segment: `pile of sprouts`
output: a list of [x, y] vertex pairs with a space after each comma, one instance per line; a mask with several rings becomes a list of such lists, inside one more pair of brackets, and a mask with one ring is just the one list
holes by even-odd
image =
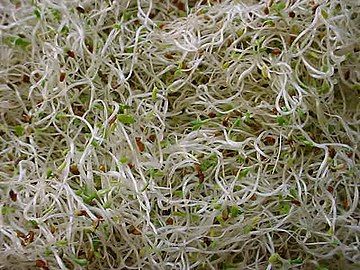
[[294, 0], [290, 1], [210, 0], [93, 0], [79, 1], [57, 0], [3, 0], [0, 4], [0, 269], [195, 269], [199, 270], [262, 269], [359, 269], [360, 253], [359, 168], [360, 116], [360, 29], [359, 0]]

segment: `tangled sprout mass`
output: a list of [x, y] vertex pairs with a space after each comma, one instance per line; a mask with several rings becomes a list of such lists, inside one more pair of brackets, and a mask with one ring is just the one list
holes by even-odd
[[359, 103], [360, 81], [359, 47], [360, 3], [356, 0], [281, 1], [211, 0], [95, 0], [78, 1], [58, 0], [2, 0], [0, 7], [0, 269], [234, 269], [359, 269], [360, 253], [359, 169], [360, 113]]

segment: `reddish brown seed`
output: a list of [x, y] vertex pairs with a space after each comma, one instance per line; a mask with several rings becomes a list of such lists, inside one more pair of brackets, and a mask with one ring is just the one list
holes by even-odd
[[209, 118], [215, 118], [216, 117], [216, 113], [214, 112], [209, 112], [208, 115]]
[[331, 193], [335, 190], [334, 189], [330, 184], [327, 188], [327, 191]]
[[63, 82], [65, 79], [66, 74], [63, 72], [60, 73], [60, 79], [59, 77], [60, 82]]
[[28, 75], [24, 74], [22, 77], [22, 82], [27, 83], [31, 82], [30, 81], [30, 77]]
[[347, 80], [350, 78], [350, 70], [347, 70], [344, 75], [344, 79]]
[[75, 58], [75, 53], [73, 51], [69, 50], [68, 52], [67, 50], [67, 55], [72, 58]]
[[211, 240], [211, 239], [207, 237], [203, 237], [203, 242], [207, 245], [205, 246], [210, 246], [212, 241]]
[[275, 48], [272, 50], [272, 54], [276, 56], [279, 56], [281, 54], [281, 50], [279, 48]]
[[269, 13], [269, 8], [267, 7], [264, 8], [264, 12], [267, 16]]
[[292, 200], [291, 203], [297, 206], [300, 206], [301, 204], [301, 202], [297, 200]]
[[226, 209], [225, 208], [222, 212], [222, 217], [223, 221], [224, 221], [228, 220], [229, 216], [228, 210]]
[[136, 226], [131, 225], [128, 231], [130, 233], [134, 235], [141, 235], [141, 231], [135, 227]]
[[140, 137], [136, 137], [135, 139], [136, 143], [137, 146], [139, 151], [142, 152], [145, 150], [145, 145], [141, 142], [141, 138]]
[[84, 12], [85, 14], [85, 9], [79, 6], [77, 6], [76, 9], [78, 12], [83, 14]]
[[30, 123], [32, 116], [24, 113], [23, 115], [22, 113], [22, 118], [23, 122], [28, 123]]
[[70, 166], [70, 172], [75, 175], [79, 175], [80, 173], [78, 169], [77, 165], [74, 164]]
[[271, 145], [275, 144], [276, 140], [276, 139], [270, 136], [268, 136], [264, 138], [264, 143], [267, 145]]
[[45, 260], [37, 259], [35, 262], [36, 267], [43, 268], [41, 269], [48, 268], [47, 263]]
[[16, 193], [12, 190], [10, 190], [9, 193], [9, 195], [12, 201], [16, 202], [17, 200], [17, 193]]
[[34, 240], [35, 233], [33, 231], [29, 231], [27, 235], [26, 236], [25, 240], [27, 244], [32, 243]]
[[350, 205], [348, 200], [346, 198], [343, 202], [343, 207], [346, 209], [348, 209]]
[[329, 154], [330, 158], [334, 159], [333, 158], [335, 157], [336, 153], [335, 149], [331, 147], [329, 147]]
[[51, 224], [50, 227], [50, 231], [53, 235], [57, 230], [57, 229], [55, 225]]
[[164, 57], [171, 60], [175, 58], [174, 57], [173, 54], [169, 53], [165, 53], [167, 54], [164, 54]]
[[151, 134], [148, 138], [150, 142], [155, 142], [156, 138], [156, 135], [155, 134]]
[[174, 1], [171, 2], [180, 10], [183, 11], [187, 10], [185, 9], [185, 5], [182, 1], [178, 0], [176, 0]]
[[26, 238], [26, 235], [20, 231], [16, 231], [17, 237], [20, 238]]
[[87, 210], [80, 210], [76, 212], [76, 216], [84, 216], [89, 217], [87, 212], [85, 211]]
[[197, 176], [198, 176], [200, 184], [201, 183], [203, 183], [205, 179], [205, 177], [203, 173], [201, 172], [199, 172]]
[[134, 168], [134, 165], [131, 163], [126, 164], [128, 165], [130, 169]]
[[169, 217], [168, 219], [167, 217], [166, 224], [169, 225], [173, 225], [174, 223], [174, 222], [173, 218]]
[[251, 198], [250, 199], [250, 200], [255, 201], [257, 198], [256, 194], [253, 194]]
[[199, 173], [200, 172], [202, 172], [200, 164], [197, 163], [194, 165], [195, 171]]
[[290, 18], [294, 18], [296, 16], [295, 12], [291, 11], [288, 13], [288, 15]]

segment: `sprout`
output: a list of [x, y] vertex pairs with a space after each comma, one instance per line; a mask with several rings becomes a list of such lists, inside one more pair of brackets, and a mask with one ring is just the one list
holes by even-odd
[[356, 1], [329, 0], [316, 3], [312, 1], [144, 1], [86, 1], [83, 6], [61, 0], [49, 1], [3, 1], [1, 22], [0, 71], [0, 200], [1, 240], [0, 269], [26, 269], [33, 267], [48, 269], [154, 269], [266, 269], [315, 268], [334, 264], [335, 268], [351, 268], [359, 259], [354, 247], [360, 245], [357, 224], [359, 164], [359, 111], [358, 20]]

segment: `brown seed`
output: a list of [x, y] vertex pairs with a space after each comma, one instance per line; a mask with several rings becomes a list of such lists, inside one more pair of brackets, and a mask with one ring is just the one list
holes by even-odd
[[28, 244], [33, 242], [34, 240], [35, 233], [33, 231], [29, 231], [27, 235], [26, 236], [25, 240], [27, 243]]
[[74, 164], [70, 166], [70, 172], [75, 175], [79, 175], [80, 173], [76, 164]]
[[136, 143], [137, 146], [139, 151], [142, 152], [145, 150], [145, 145], [141, 142], [141, 138], [140, 137], [136, 137], [135, 139]]
[[35, 266], [41, 268], [45, 270], [45, 269], [49, 269], [47, 265], [47, 262], [45, 260], [37, 259], [35, 262]]
[[275, 144], [276, 140], [276, 139], [270, 136], [268, 136], [264, 138], [264, 143], [267, 145], [271, 145]]
[[107, 171], [106, 170], [106, 166], [103, 164], [102, 163], [99, 167], [99, 170], [103, 172]]
[[296, 16], [295, 12], [291, 11], [288, 13], [288, 15], [290, 18], [294, 18]]
[[131, 163], [126, 164], [128, 165], [130, 169], [134, 168], [134, 165]]
[[195, 171], [199, 173], [200, 172], [202, 172], [200, 164], [197, 163], [194, 165]]
[[57, 230], [57, 229], [55, 225], [51, 224], [50, 227], [50, 231], [53, 235]]
[[300, 206], [301, 204], [301, 202], [297, 200], [292, 200], [291, 203], [297, 206]]
[[216, 117], [216, 113], [214, 112], [209, 112], [208, 114], [209, 118], [215, 118]]
[[229, 216], [228, 210], [226, 209], [225, 208], [222, 212], [222, 218], [224, 221], [228, 220]]
[[130, 233], [134, 235], [141, 235], [141, 231], [135, 227], [136, 226], [131, 225], [128, 231]]
[[204, 174], [202, 172], [198, 172], [198, 175], [197, 175], [199, 179], [199, 182], [202, 183], [204, 182], [205, 178]]
[[179, 0], [175, 0], [171, 2], [180, 10], [183, 11], [187, 10], [185, 8], [185, 4]]
[[79, 6], [77, 6], [76, 9], [78, 12], [83, 14], [84, 12], [85, 14], [85, 9]]
[[172, 53], [167, 53], [163, 56], [166, 58], [171, 60], [175, 58], [174, 57]]
[[350, 76], [350, 70], [347, 70], [344, 74], [344, 78], [345, 80], [349, 80]]
[[264, 8], [264, 12], [267, 16], [269, 13], [269, 8], [267, 7]]
[[334, 159], [333, 158], [335, 157], [336, 153], [335, 149], [331, 147], [329, 147], [329, 154], [330, 158]]
[[60, 82], [63, 82], [65, 79], [66, 74], [63, 72], [60, 73], [60, 79], [59, 77]]
[[22, 82], [27, 83], [31, 82], [30, 81], [30, 77], [28, 75], [24, 74], [22, 77]]
[[211, 240], [209, 237], [203, 237], [203, 242], [207, 245], [205, 246], [210, 246], [212, 241]]
[[17, 237], [20, 238], [26, 238], [26, 235], [20, 231], [16, 231]]
[[169, 225], [173, 225], [174, 223], [174, 222], [173, 218], [169, 217], [168, 219], [167, 217], [166, 224]]
[[156, 138], [156, 135], [154, 134], [152, 134], [148, 137], [149, 141], [154, 142], [155, 142]]
[[330, 184], [327, 188], [327, 191], [331, 193], [335, 190], [334, 189]]
[[253, 194], [251, 198], [250, 199], [250, 200], [255, 201], [257, 198], [256, 194]]
[[69, 50], [68, 52], [67, 50], [67, 55], [72, 58], [75, 58], [75, 53], [73, 51]]
[[87, 210], [79, 210], [76, 212], [76, 216], [84, 216], [89, 217], [87, 212], [85, 211]]
[[16, 202], [17, 200], [17, 193], [16, 193], [12, 190], [10, 190], [9, 193], [9, 195], [12, 201]]
[[348, 209], [350, 205], [349, 201], [346, 199], [343, 201], [343, 207], [346, 209]]
[[281, 54], [281, 50], [279, 48], [275, 48], [272, 50], [272, 54], [276, 56], [279, 56]]
[[30, 123], [32, 116], [25, 113], [24, 114], [23, 112], [22, 117], [23, 122], [28, 123]]

